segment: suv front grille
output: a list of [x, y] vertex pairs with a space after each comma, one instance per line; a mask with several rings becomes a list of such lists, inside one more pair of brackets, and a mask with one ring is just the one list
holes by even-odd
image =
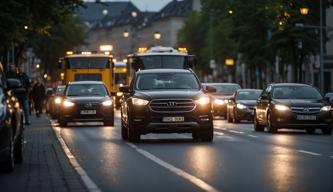
[[158, 100], [152, 100], [150, 104], [150, 107], [152, 111], [157, 112], [171, 112], [175, 113], [180, 112], [189, 112], [194, 110], [196, 106], [192, 99], [160, 99]]

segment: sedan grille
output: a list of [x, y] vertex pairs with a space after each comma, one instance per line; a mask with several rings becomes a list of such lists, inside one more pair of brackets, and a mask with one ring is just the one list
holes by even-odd
[[194, 110], [196, 105], [195, 104], [193, 101], [194, 100], [186, 99], [174, 100], [166, 99], [163, 99], [159, 100], [155, 100], [151, 101], [150, 106], [151, 110], [155, 112], [178, 112], [189, 112]]
[[306, 114], [313, 113], [318, 113], [320, 112], [320, 108], [314, 107], [313, 108], [309, 107], [291, 107], [292, 112], [299, 113], [308, 113]]

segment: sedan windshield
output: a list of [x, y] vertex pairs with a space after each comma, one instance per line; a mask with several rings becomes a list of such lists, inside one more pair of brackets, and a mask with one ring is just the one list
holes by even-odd
[[200, 85], [197, 80], [195, 76], [193, 74], [179, 73], [162, 73], [158, 74], [145, 74], [139, 75], [136, 82], [135, 87], [138, 90], [149, 90], [168, 89], [200, 89]]
[[272, 98], [277, 99], [314, 99], [314, 100], [318, 99], [322, 99], [322, 97], [320, 93], [314, 88], [309, 86], [281, 86], [279, 87], [275, 87], [273, 90]]
[[211, 86], [215, 88], [216, 88], [216, 92], [212, 94], [217, 95], [231, 95], [236, 91], [241, 88], [239, 85], [235, 84], [236, 85], [230, 84], [204, 84], [210, 86]]
[[74, 84], [68, 86], [66, 93], [67, 96], [107, 96], [108, 94], [108, 93], [104, 85], [100, 84]]
[[236, 99], [239, 100], [257, 100], [260, 95], [262, 91], [260, 90], [255, 90], [253, 91], [239, 91], [237, 94]]

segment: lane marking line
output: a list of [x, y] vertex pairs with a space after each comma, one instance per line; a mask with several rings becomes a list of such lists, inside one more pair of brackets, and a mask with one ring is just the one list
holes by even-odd
[[218, 136], [224, 136], [224, 133], [220, 132], [218, 132], [214, 131], [214, 134]]
[[192, 183], [205, 191], [213, 192], [217, 192], [220, 190], [218, 190], [212, 186], [200, 179], [178, 168], [160, 159], [154, 155], [142, 149], [131, 143], [127, 143], [129, 142], [125, 143], [128, 145], [139, 153], [147, 158], [163, 167], [176, 174], [191, 182]]
[[62, 137], [60, 133], [60, 128], [56, 128], [55, 125], [54, 121], [50, 120], [51, 124], [51, 126], [65, 154], [69, 160], [74, 169], [80, 177], [82, 181], [86, 187], [89, 192], [101, 192], [101, 191], [98, 187], [88, 175], [84, 169], [81, 166], [75, 157], [71, 152], [69, 148]]
[[244, 134], [244, 132], [232, 130], [229, 130], [229, 132], [241, 134]]
[[303, 150], [297, 150], [298, 152], [307, 154], [315, 156], [322, 156], [322, 154], [312, 152]]
[[250, 134], [246, 136], [248, 136], [254, 138], [258, 138], [258, 136], [252, 135]]

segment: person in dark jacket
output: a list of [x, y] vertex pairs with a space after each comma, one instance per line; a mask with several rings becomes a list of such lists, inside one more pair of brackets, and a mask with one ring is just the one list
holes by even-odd
[[22, 85], [22, 86], [25, 90], [23, 96], [22, 94], [22, 98], [19, 98], [20, 103], [22, 106], [24, 114], [25, 119], [25, 123], [26, 125], [30, 125], [29, 116], [29, 112], [30, 110], [28, 98], [29, 94], [29, 91], [31, 87], [31, 84], [28, 76], [24, 71], [24, 70], [23, 66], [19, 66], [18, 70], [18, 74], [17, 75], [19, 80], [21, 81]]
[[9, 71], [6, 72], [6, 77], [7, 79], [12, 78], [19, 79], [18, 76], [17, 69], [15, 65], [14, 64], [10, 64], [9, 67]]
[[43, 105], [45, 97], [45, 88], [40, 79], [41, 78], [38, 78], [36, 84], [33, 86], [32, 91], [32, 97], [34, 104], [37, 118], [38, 116], [39, 118], [41, 113], [42, 114], [43, 109]]

